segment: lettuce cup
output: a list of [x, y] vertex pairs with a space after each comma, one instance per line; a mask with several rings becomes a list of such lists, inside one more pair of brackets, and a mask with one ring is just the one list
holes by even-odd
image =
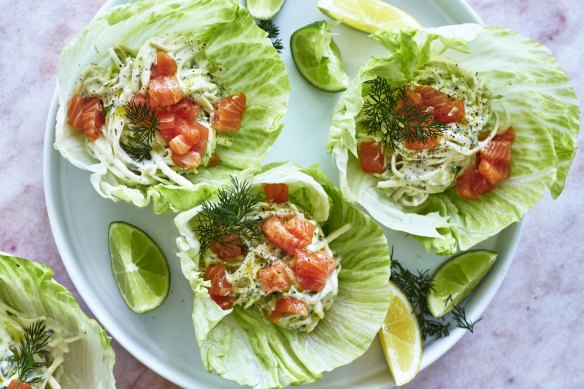
[[183, 273], [190, 282], [194, 294], [193, 323], [203, 362], [207, 369], [235, 382], [260, 388], [305, 384], [321, 378], [322, 373], [353, 361], [368, 349], [383, 321], [389, 304], [389, 281], [391, 261], [386, 239], [380, 227], [370, 218], [344, 200], [339, 192], [316, 167], [304, 168], [289, 164], [270, 164], [223, 188], [218, 194], [192, 209], [179, 214], [174, 221], [181, 234], [177, 241]]
[[364, 66], [336, 106], [330, 129], [328, 148], [339, 171], [340, 187], [346, 199], [360, 203], [378, 222], [389, 228], [414, 235], [427, 249], [441, 255], [451, 255], [458, 249], [465, 250], [494, 235], [518, 220], [549, 190], [555, 199], [561, 193], [576, 147], [576, 138], [579, 131], [579, 110], [575, 94], [567, 78], [548, 49], [509, 30], [473, 24], [464, 24], [428, 29], [408, 29], [380, 32], [372, 34], [390, 53], [385, 57], [374, 57]]
[[128, 201], [142, 208], [152, 202], [155, 212], [175, 211], [188, 209], [213, 192], [233, 174], [251, 167], [257, 167], [281, 131], [283, 117], [287, 107], [290, 88], [285, 66], [264, 31], [257, 27], [245, 8], [235, 0], [156, 1], [147, 0], [114, 7], [96, 18], [63, 49], [58, 78], [59, 109], [57, 115], [55, 148], [75, 166], [92, 172], [91, 183], [100, 195], [108, 199]]
[[12, 388], [52, 388], [86, 388], [115, 389], [115, 380], [113, 374], [113, 367], [115, 360], [114, 352], [110, 345], [110, 339], [96, 321], [87, 317], [81, 310], [74, 297], [69, 291], [52, 279], [53, 270], [41, 264], [0, 253], [0, 386]]

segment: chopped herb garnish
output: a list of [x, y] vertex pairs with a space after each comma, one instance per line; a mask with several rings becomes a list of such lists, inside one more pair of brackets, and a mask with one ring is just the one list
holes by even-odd
[[380, 137], [383, 144], [391, 148], [404, 141], [426, 144], [429, 139], [435, 139], [446, 129], [446, 125], [435, 120], [432, 111], [423, 106], [411, 104], [407, 98], [407, 90], [406, 86], [399, 88], [392, 88], [386, 79], [378, 77], [365, 82], [370, 88], [362, 110], [363, 117], [361, 121], [363, 128], [369, 136]]
[[[214, 244], [218, 243], [225, 245], [237, 245], [241, 247], [247, 247], [246, 242], [261, 234], [261, 219], [249, 217], [259, 209], [260, 198], [258, 193], [251, 190], [251, 184], [244, 182], [240, 182], [232, 175], [230, 187], [219, 190], [217, 202], [205, 201], [202, 205], [202, 210], [197, 216], [197, 222], [193, 230], [197, 235], [200, 241], [200, 257]], [[226, 238], [231, 235], [238, 236], [237, 240]]]
[[24, 332], [18, 355], [17, 366], [18, 380], [24, 383], [31, 384], [37, 383], [43, 381], [45, 378], [38, 376], [33, 378], [29, 376], [37, 369], [45, 365], [44, 363], [35, 361], [35, 355], [39, 354], [44, 352], [44, 348], [48, 345], [51, 335], [51, 331], [47, 330], [44, 320], [39, 320], [31, 325], [31, 326], [24, 329]]
[[155, 110], [146, 104], [137, 103], [131, 100], [125, 107], [127, 117], [129, 124], [128, 129], [131, 133], [126, 142], [121, 145], [122, 149], [134, 160], [141, 161], [150, 157], [150, 152], [152, 149], [152, 142], [155, 138], [160, 121]]

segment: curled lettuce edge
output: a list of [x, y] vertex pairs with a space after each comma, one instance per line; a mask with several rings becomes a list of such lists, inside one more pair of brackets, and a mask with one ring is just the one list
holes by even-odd
[[[282, 120], [287, 109], [290, 87], [286, 68], [264, 31], [257, 26], [245, 8], [235, 0], [193, 0], [188, 2], [173, 0], [144, 0], [114, 7], [96, 18], [66, 46], [61, 55], [58, 83], [59, 108], [56, 119], [55, 149], [75, 166], [92, 173], [91, 182], [98, 193], [105, 198], [130, 202], [139, 207], [145, 207], [151, 202], [156, 213], [175, 212], [191, 208], [216, 191], [217, 185], [225, 182], [229, 176], [249, 168], [257, 168], [283, 128]], [[135, 51], [148, 39], [154, 36], [182, 32], [194, 34], [206, 44], [207, 57], [222, 68], [221, 81], [228, 91], [235, 93], [241, 91], [246, 93], [248, 103], [240, 132], [231, 134], [233, 144], [229, 147], [218, 144], [216, 152], [223, 164], [202, 169], [191, 179], [193, 186], [184, 187], [162, 183], [150, 186], [124, 182], [108, 170], [109, 161], [99, 162], [90, 155], [84, 137], [66, 124], [66, 106], [74, 92], [81, 73], [89, 64], [100, 63], [106, 58], [108, 49], [120, 43]]]
[[[414, 235], [425, 247], [427, 251], [434, 251], [439, 255], [452, 255], [458, 248], [465, 250], [494, 235], [521, 218], [549, 190], [553, 198], [557, 198], [563, 189], [568, 171], [575, 154], [580, 114], [576, 96], [567, 76], [547, 48], [512, 31], [497, 27], [474, 24], [463, 24], [427, 29], [407, 29], [378, 32], [371, 35], [389, 50], [390, 55], [386, 57], [374, 56], [361, 69], [335, 108], [327, 149], [333, 156], [339, 172], [340, 186], [344, 196], [349, 200], [360, 204], [379, 222], [387, 227]], [[459, 198], [454, 187], [441, 194], [433, 194], [421, 207], [407, 209], [392, 201], [376, 187], [376, 178], [362, 172], [358, 160], [355, 119], [363, 107], [362, 83], [379, 76], [401, 86], [411, 79], [416, 69], [438, 57], [445, 57], [478, 74], [495, 96], [501, 96], [493, 106], [501, 118], [507, 118], [517, 135], [512, 151], [511, 177], [494, 190], [471, 201]]]
[[205, 368], [238, 383], [259, 388], [280, 387], [310, 383], [321, 378], [322, 373], [351, 362], [367, 350], [383, 322], [390, 301], [389, 282], [391, 262], [387, 242], [383, 231], [372, 219], [344, 200], [341, 194], [317, 167], [303, 168], [289, 164], [273, 163], [251, 172], [250, 181], [255, 184], [267, 182], [286, 182], [290, 187], [290, 200], [297, 202], [314, 215], [325, 216], [321, 224], [326, 235], [351, 222], [351, 230], [332, 242], [330, 247], [341, 260], [342, 269], [339, 273], [339, 293], [331, 307], [313, 331], [307, 334], [278, 327], [256, 311], [238, 307], [223, 311], [211, 300], [207, 291], [208, 281], [202, 280], [204, 269], [199, 269], [196, 261], [199, 244], [188, 223], [201, 210], [200, 206], [177, 215], [175, 223], [180, 233], [177, 243], [183, 272], [189, 281], [194, 294], [193, 313], [192, 317], [196, 336]]
[[64, 388], [80, 388], [115, 389], [115, 382], [113, 368], [115, 361], [115, 355], [110, 343], [111, 339], [95, 320], [88, 318], [82, 311], [74, 297], [68, 290], [53, 279], [54, 272], [51, 268], [42, 264], [16, 257], [0, 252], [0, 302], [31, 318], [39, 318], [46, 317], [57, 321], [73, 335], [85, 334], [81, 339], [69, 344], [69, 352], [65, 354], [58, 383]]

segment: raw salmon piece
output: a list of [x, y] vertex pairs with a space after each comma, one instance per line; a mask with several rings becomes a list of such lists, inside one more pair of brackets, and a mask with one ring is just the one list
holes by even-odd
[[493, 163], [485, 159], [482, 159], [479, 164], [478, 169], [481, 175], [485, 177], [490, 184], [494, 186], [509, 177], [510, 172], [510, 168], [508, 163]]
[[157, 108], [168, 107], [180, 101], [183, 96], [177, 78], [174, 76], [161, 76], [152, 79], [149, 81], [148, 90], [148, 94], [151, 106]]
[[224, 310], [230, 309], [233, 305], [234, 301], [230, 294], [232, 290], [232, 286], [226, 278], [225, 266], [217, 264], [208, 267], [205, 273], [205, 279], [211, 281], [211, 285], [208, 289], [211, 299], [214, 301]]
[[275, 323], [280, 320], [283, 316], [295, 314], [299, 314], [303, 316], [308, 316], [308, 311], [306, 302], [296, 299], [292, 297], [282, 297], [277, 300], [276, 305], [274, 309], [270, 315], [270, 321]]
[[277, 261], [272, 264], [262, 269], [258, 273], [262, 291], [267, 292], [280, 292], [287, 291], [290, 287], [290, 278], [288, 272], [288, 267], [281, 261]]
[[294, 257], [292, 268], [296, 279], [299, 285], [303, 290], [310, 291], [320, 291], [324, 288], [328, 275], [335, 269], [336, 264], [333, 258], [328, 253], [324, 252], [318, 254], [305, 249], [297, 251]]
[[516, 137], [515, 130], [511, 127], [509, 127], [504, 133], [496, 135], [493, 139], [495, 141], [509, 141], [513, 143]]
[[173, 157], [175, 155], [180, 156], [184, 155], [190, 150], [191, 146], [184, 137], [183, 135], [178, 135], [175, 137], [169, 142], [169, 146], [173, 153]]
[[281, 249], [292, 256], [297, 250], [305, 247], [311, 243], [313, 234], [316, 227], [307, 220], [298, 216], [294, 216], [283, 218], [276, 216], [271, 216], [262, 223], [262, 229], [269, 242], [274, 246]]
[[195, 169], [200, 165], [202, 161], [201, 154], [195, 151], [190, 150], [183, 155], [179, 155], [173, 154], [171, 158], [174, 164], [177, 166], [189, 169]]
[[383, 152], [383, 148], [381, 144], [370, 140], [360, 142], [359, 147], [359, 159], [361, 167], [364, 172], [372, 174], [377, 173], [382, 173], [385, 169], [385, 158]]
[[489, 182], [475, 167], [466, 171], [456, 179], [456, 187], [459, 197], [469, 200], [473, 200], [480, 195], [486, 193], [494, 188]]
[[481, 160], [487, 160], [492, 163], [506, 163], [511, 161], [511, 148], [512, 142], [504, 140], [493, 140], [488, 143], [486, 147], [480, 151], [480, 156]]
[[158, 51], [156, 63], [152, 66], [151, 71], [151, 79], [162, 76], [174, 76], [177, 69], [177, 65], [174, 59], [170, 55], [163, 51]]
[[211, 251], [212, 251], [220, 258], [226, 260], [235, 258], [245, 253], [245, 248], [241, 246], [241, 243], [238, 235], [234, 234], [228, 234], [223, 237], [223, 239], [219, 242], [214, 243], [211, 247]]
[[246, 109], [246, 95], [240, 92], [240, 93], [223, 98], [216, 104], [214, 117], [211, 125], [218, 131], [231, 132], [236, 132], [240, 131], [242, 119]]
[[202, 108], [200, 104], [193, 100], [188, 98], [184, 98], [177, 103], [168, 108], [169, 110], [175, 113], [180, 117], [189, 123], [193, 123], [198, 116], [199, 116], [202, 111]]
[[275, 203], [286, 203], [288, 200], [288, 186], [285, 184], [281, 184], [275, 183], [277, 184], [263, 184], [264, 193], [268, 202]]

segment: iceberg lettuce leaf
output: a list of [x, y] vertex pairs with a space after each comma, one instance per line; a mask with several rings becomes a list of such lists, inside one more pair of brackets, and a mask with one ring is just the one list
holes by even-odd
[[[411, 29], [379, 32], [372, 35], [391, 52], [388, 57], [373, 57], [361, 70], [335, 109], [330, 131], [328, 150], [332, 153], [339, 171], [341, 189], [346, 198], [364, 206], [372, 216], [385, 226], [415, 235], [428, 250], [433, 250], [442, 255], [451, 255], [458, 248], [465, 250], [496, 234], [509, 225], [517, 221], [549, 190], [554, 198], [560, 194], [576, 149], [576, 140], [579, 130], [579, 110], [576, 97], [567, 77], [549, 50], [537, 43], [507, 29], [473, 24], [464, 24], [419, 30]], [[412, 78], [414, 70], [439, 57], [450, 59], [471, 72], [476, 72], [495, 96], [501, 96], [492, 107], [502, 119], [508, 117], [507, 125], [514, 127], [517, 137], [512, 149], [511, 177], [491, 192], [471, 201], [459, 198], [454, 187], [442, 193], [430, 195], [427, 201], [417, 208], [405, 207], [393, 201], [376, 186], [377, 180], [360, 169], [357, 152], [355, 119], [363, 107], [362, 86], [365, 81], [380, 76], [397, 85], [402, 85]]]
[[337, 258], [341, 258], [342, 269], [339, 274], [339, 292], [333, 304], [313, 331], [307, 334], [276, 326], [254, 309], [245, 310], [239, 307], [223, 311], [211, 300], [205, 287], [208, 282], [202, 279], [202, 269], [198, 269], [198, 240], [189, 227], [189, 222], [200, 211], [200, 207], [179, 214], [175, 221], [181, 235], [177, 240], [183, 272], [191, 284], [194, 293], [193, 320], [197, 340], [205, 367], [228, 379], [257, 388], [281, 387], [309, 383], [321, 378], [322, 373], [353, 361], [368, 349], [384, 319], [389, 302], [388, 283], [391, 263], [386, 239], [380, 227], [370, 218], [344, 200], [341, 194], [316, 167], [304, 169], [290, 164], [271, 164], [254, 172], [249, 181], [257, 185], [281, 177], [275, 182], [286, 182], [290, 187], [291, 202], [306, 201], [309, 206], [307, 210], [317, 215], [321, 212], [325, 220], [321, 224], [326, 235], [350, 222], [351, 230], [333, 241], [330, 246]]
[[[155, 212], [179, 211], [189, 209], [211, 194], [218, 183], [223, 185], [230, 176], [249, 168], [257, 168], [283, 128], [282, 119], [287, 109], [290, 87], [285, 66], [264, 31], [257, 26], [244, 7], [235, 0], [195, 0], [186, 2], [174, 0], [145, 0], [117, 6], [97, 17], [65, 47], [61, 56], [58, 80], [59, 104], [56, 127], [55, 148], [76, 167], [93, 172], [91, 182], [100, 195], [108, 199], [128, 201], [142, 208], [152, 202]], [[247, 99], [247, 107], [240, 132], [224, 135], [231, 139], [231, 146], [217, 144], [216, 153], [222, 164], [199, 169], [198, 173], [186, 175], [192, 185], [186, 186], [161, 183], [144, 184], [115, 176], [113, 166], [117, 163], [116, 159], [99, 161], [92, 156], [87, 147], [85, 138], [66, 124], [66, 107], [77, 86], [82, 71], [91, 63], [106, 68], [111, 62], [108, 49], [122, 45], [127, 52], [136, 52], [148, 39], [166, 34], [185, 34], [205, 46], [205, 57], [222, 70], [216, 76], [219, 83], [230, 93], [245, 92]], [[96, 142], [107, 142], [99, 138]]]
[[53, 270], [47, 266], [0, 252], [0, 302], [30, 318], [45, 317], [50, 318], [58, 322], [72, 335], [85, 334], [80, 339], [69, 344], [69, 352], [65, 354], [62, 366], [62, 373], [59, 377], [59, 383], [64, 388], [86, 388], [109, 389], [115, 388], [115, 381], [113, 371], [115, 356], [110, 344], [110, 339], [96, 321], [87, 317], [80, 308], [73, 295], [64, 287], [53, 280]]

